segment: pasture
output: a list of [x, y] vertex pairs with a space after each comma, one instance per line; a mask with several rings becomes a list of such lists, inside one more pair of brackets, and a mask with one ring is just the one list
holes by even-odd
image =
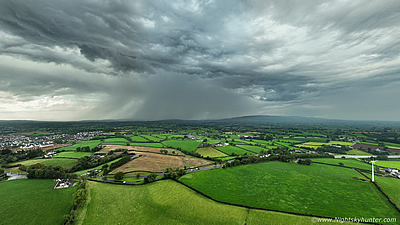
[[130, 142], [126, 139], [124, 138], [107, 138], [109, 139], [104, 139], [104, 142], [102, 144], [123, 145], [125, 145]]
[[393, 178], [389, 178], [377, 176], [375, 176], [375, 180], [377, 183], [382, 189], [397, 206], [398, 207], [400, 208], [400, 179]]
[[148, 142], [148, 140], [140, 136], [130, 135], [128, 135], [126, 136], [132, 139], [132, 142]]
[[91, 149], [95, 147], [100, 144], [101, 141], [99, 140], [89, 140], [87, 141], [76, 141], [74, 145], [70, 146], [68, 146], [58, 149], [59, 150], [74, 151], [79, 147], [84, 147], [89, 146], [90, 148]]
[[208, 157], [207, 156], [211, 158], [220, 157], [226, 157], [227, 155], [213, 148], [208, 147], [206, 148], [198, 148], [196, 151], [196, 153], [198, 153], [204, 157]]
[[[267, 162], [224, 169], [204, 171], [183, 176], [180, 180], [210, 196], [223, 201], [258, 207], [304, 213], [307, 205], [307, 212], [316, 215], [336, 217], [398, 217], [398, 212], [384, 197], [373, 184], [354, 178], [363, 178], [360, 174], [350, 169], [318, 164], [308, 166], [291, 163], [273, 162]], [[372, 206], [370, 203], [372, 198], [377, 200]]]
[[145, 138], [146, 138], [151, 141], [158, 142], [159, 142], [164, 139], [166, 138], [162, 137], [164, 138], [160, 138], [154, 135], [140, 135]]
[[137, 146], [152, 147], [161, 148], [164, 146], [160, 143], [130, 143], [130, 146]]
[[142, 146], [132, 146], [131, 145], [130, 150], [133, 150], [147, 152], [162, 153], [159, 151], [163, 150], [167, 150], [169, 155], [184, 155], [183, 153], [175, 149], [165, 148], [146, 147]]
[[188, 167], [196, 167], [210, 164], [213, 162], [207, 160], [189, 156], [176, 156], [143, 152], [134, 152], [137, 154], [142, 156], [127, 163], [115, 169], [112, 173], [114, 173], [119, 171], [124, 172], [128, 172], [142, 170], [140, 171], [162, 172], [167, 168], [172, 168], [174, 169], [178, 167], [180, 168], [184, 168], [184, 166]]
[[191, 152], [195, 151], [201, 143], [200, 142], [192, 141], [185, 141], [173, 140], [170, 140], [162, 142], [162, 144], [168, 147], [175, 148], [180, 148], [183, 150]]
[[363, 169], [367, 170], [371, 170], [372, 169], [371, 165], [368, 164], [356, 159], [345, 159], [327, 158], [312, 158], [311, 160], [314, 162], [318, 162], [330, 164], [335, 165], [339, 165], [339, 163], [343, 163], [344, 165], [345, 166], [355, 168]]
[[108, 164], [106, 165], [111, 165], [113, 163], [118, 161], [119, 160], [121, 159], [119, 158], [117, 159], [116, 159], [104, 164], [102, 164], [96, 167], [84, 170], [78, 171], [76, 173], [77, 175], [81, 175], [87, 173], [88, 171], [95, 170], [101, 170], [103, 165]]
[[51, 180], [31, 179], [18, 180], [8, 181], [0, 183], [0, 217], [1, 219], [0, 224], [33, 224], [31, 225], [41, 224], [46, 225], [63, 224], [63, 216], [69, 213], [72, 207], [72, 195], [76, 190], [76, 188], [70, 188], [54, 190], [52, 189], [56, 182]]
[[90, 199], [88, 204], [86, 204], [77, 217], [76, 224], [94, 224], [169, 224], [173, 225], [178, 224], [224, 224], [241, 225], [245, 224], [252, 225], [263, 224], [267, 221], [274, 224], [287, 224], [291, 221], [301, 225], [310, 224], [311, 217], [306, 217], [266, 211], [254, 210], [217, 203], [200, 195], [186, 187], [171, 180], [163, 180], [152, 184], [132, 186], [124, 185], [115, 185], [103, 183], [90, 182]]
[[378, 160], [375, 164], [379, 166], [384, 167], [395, 168], [400, 169], [400, 161], [388, 161]]
[[12, 165], [21, 164], [27, 167], [28, 167], [31, 165], [38, 163], [42, 163], [47, 166], [62, 166], [65, 168], [70, 168], [76, 164], [77, 163], [77, 159], [61, 158], [50, 158], [46, 159], [32, 159], [24, 161], [17, 162], [10, 165]]
[[253, 153], [251, 154], [259, 153], [261, 150], [268, 151], [268, 150], [269, 149], [258, 146], [248, 145], [235, 145], [238, 147], [242, 148], [251, 152]]
[[228, 155], [232, 155], [230, 154], [234, 153], [238, 155], [246, 155], [244, 154], [251, 155], [255, 153], [250, 152], [240, 148], [233, 146], [225, 146], [223, 147], [219, 147], [215, 148], [223, 152]]
[[57, 155], [53, 157], [56, 158], [78, 158], [76, 159], [86, 156], [90, 156], [94, 153], [90, 152], [78, 152], [67, 151], [63, 152], [57, 153]]
[[349, 155], [372, 155], [372, 154], [359, 150], [352, 149], [352, 150], [345, 152]]

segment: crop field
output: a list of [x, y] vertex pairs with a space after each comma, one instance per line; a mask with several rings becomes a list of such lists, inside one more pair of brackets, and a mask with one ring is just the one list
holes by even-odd
[[217, 149], [223, 152], [228, 155], [232, 155], [230, 154], [234, 153], [238, 155], [246, 155], [244, 154], [251, 155], [255, 153], [250, 152], [234, 146], [226, 146], [224, 147], [217, 147]]
[[348, 151], [347, 154], [352, 155], [373, 155], [371, 154], [363, 151], [357, 150], [353, 150], [355, 149]]
[[[165, 148], [146, 147], [144, 146], [132, 146], [131, 145], [130, 150], [134, 149], [133, 150], [148, 152], [161, 153], [160, 150], [167, 150], [170, 155], [184, 155], [183, 153], [175, 149]], [[173, 153], [174, 151], [174, 154]]]
[[77, 163], [77, 159], [59, 158], [52, 158], [48, 159], [32, 159], [15, 163], [14, 163], [10, 165], [21, 164], [27, 167], [28, 167], [31, 165], [38, 163], [42, 163], [47, 166], [62, 166], [66, 168], [70, 168], [76, 164]]
[[393, 178], [389, 178], [377, 176], [375, 176], [375, 180], [377, 183], [382, 189], [397, 206], [398, 207], [400, 207], [400, 179]]
[[100, 144], [100, 140], [89, 140], [87, 141], [76, 141], [76, 144], [72, 145], [73, 146], [68, 146], [58, 149], [59, 150], [74, 151], [79, 147], [84, 147], [89, 146], [90, 148], [91, 149], [95, 147]]
[[237, 145], [235, 146], [240, 147], [242, 148], [250, 151], [253, 152], [255, 152], [251, 154], [258, 153], [262, 150], [267, 151], [269, 150], [266, 148], [264, 148], [259, 146], [245, 145]]
[[158, 142], [166, 138], [163, 137], [161, 138], [154, 136], [156, 135], [140, 135], [145, 138], [146, 138], [151, 141]]
[[123, 145], [125, 144], [126, 146], [126, 143], [129, 143], [129, 141], [123, 138], [107, 138], [109, 139], [104, 139], [103, 145], [104, 144], [108, 144]]
[[198, 194], [186, 187], [171, 180], [166, 180], [146, 185], [130, 186], [90, 182], [90, 199], [88, 204], [86, 204], [77, 217], [77, 224], [150, 224], [169, 224], [173, 225], [178, 224], [223, 224], [242, 225], [246, 223], [246, 216], [248, 225], [264, 224], [267, 221], [274, 224], [287, 224], [291, 221], [301, 225], [309, 224], [311, 217], [307, 217], [291, 215], [280, 213], [256, 210], [248, 210], [245, 208], [221, 204], [210, 200]]
[[69, 158], [78, 158], [76, 159], [86, 156], [90, 156], [94, 153], [90, 152], [78, 152], [67, 151], [58, 153], [57, 154], [54, 158], [64, 158], [62, 157]]
[[160, 148], [164, 147], [163, 144], [159, 143], [130, 143], [130, 146], [137, 146], [152, 147]]
[[192, 141], [185, 141], [171, 140], [167, 140], [169, 141], [165, 141], [161, 143], [165, 145], [166, 146], [170, 146], [173, 148], [178, 148], [178, 147], [184, 150], [191, 152], [195, 151], [200, 144], [201, 144], [200, 142]]
[[302, 150], [301, 148], [294, 146], [290, 146], [290, 143], [280, 142], [275, 142], [275, 145], [273, 146], [266, 146], [269, 148], [275, 148], [281, 146], [279, 145], [287, 147], [290, 149], [298, 150]]
[[352, 142], [337, 141], [331, 141], [327, 144], [334, 145], [340, 145], [349, 146], [353, 144]]
[[206, 148], [198, 148], [196, 151], [196, 153], [198, 153], [204, 157], [210, 156], [208, 157], [212, 158], [219, 157], [223, 157], [227, 156], [227, 155], [213, 148], [208, 147]]
[[395, 168], [400, 169], [400, 161], [380, 161], [378, 160], [375, 164], [379, 166], [384, 167]]
[[132, 149], [132, 147], [131, 146], [121, 145], [102, 145], [105, 147], [103, 148], [98, 152], [108, 152], [113, 150], [122, 149]]
[[148, 140], [140, 136], [130, 135], [126, 136], [132, 139], [132, 142], [148, 142]]
[[309, 148], [316, 149], [320, 147], [319, 145], [310, 145], [298, 144], [296, 145], [295, 146], [295, 147], [302, 148]]
[[366, 163], [360, 161], [356, 159], [344, 159], [326, 158], [312, 158], [314, 159], [310, 159], [314, 162], [318, 162], [330, 164], [335, 165], [339, 165], [339, 163], [343, 163], [344, 165], [344, 166], [362, 169], [369, 170], [373, 169], [372, 168], [372, 166]]
[[264, 140], [261, 140], [253, 139], [253, 142], [259, 143], [263, 145], [271, 145], [272, 143], [272, 142]]
[[55, 182], [51, 180], [31, 179], [18, 180], [8, 181], [0, 183], [0, 217], [1, 219], [0, 224], [33, 224], [31, 225], [41, 224], [46, 225], [63, 224], [63, 216], [71, 211], [72, 203], [72, 194], [75, 192], [76, 188], [70, 188], [54, 190], [52, 189], [55, 184]]
[[[316, 164], [308, 166], [291, 163], [273, 162], [267, 162], [224, 169], [205, 171], [189, 174], [180, 178], [181, 181], [219, 200], [252, 206], [296, 212], [305, 212], [304, 206], [308, 207], [306, 212], [317, 215], [336, 217], [399, 217], [398, 212], [384, 197], [373, 184], [358, 179], [363, 177], [354, 170], [326, 165]], [[377, 199], [372, 206], [370, 203], [371, 199]]]
[[113, 173], [117, 171], [127, 172], [141, 170], [145, 171], [158, 172], [163, 172], [167, 168], [184, 168], [184, 166], [191, 167], [196, 167], [210, 164], [213, 162], [207, 160], [193, 157], [189, 156], [176, 156], [160, 154], [151, 153], [143, 152], [136, 152], [136, 154], [142, 155], [142, 156], [129, 162], [114, 170]]
[[298, 137], [300, 138], [295, 137], [293, 138], [283, 139], [286, 141], [290, 141], [290, 140], [294, 141], [309, 142], [323, 142], [321, 143], [325, 142], [326, 144], [326, 140], [329, 140], [326, 138], [310, 138]]

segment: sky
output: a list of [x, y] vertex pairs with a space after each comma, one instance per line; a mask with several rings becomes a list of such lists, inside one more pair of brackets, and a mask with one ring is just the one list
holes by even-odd
[[331, 119], [400, 121], [400, 0], [375, 1], [355, 0], [310, 0], [306, 1], [280, 0], [235, 0], [175, 1], [71, 0], [65, 1], [43, 0], [1, 0], [0, 8], [0, 120], [44, 120], [55, 121], [119, 119], [142, 120], [183, 119], [215, 119], [249, 115], [303, 116]]

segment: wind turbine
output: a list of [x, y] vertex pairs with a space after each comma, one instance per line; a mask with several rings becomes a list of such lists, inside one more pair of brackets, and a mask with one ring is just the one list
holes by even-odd
[[372, 182], [376, 182], [374, 180], [374, 163], [378, 160], [374, 161], [371, 161], [372, 165]]

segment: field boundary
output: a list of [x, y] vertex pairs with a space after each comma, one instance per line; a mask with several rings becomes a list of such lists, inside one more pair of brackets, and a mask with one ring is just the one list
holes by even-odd
[[[384, 196], [395, 209], [400, 213], [400, 209], [399, 208], [390, 198], [382, 189], [377, 183], [378, 182], [373, 182], [371, 181]], [[362, 175], [370, 180], [370, 178], [368, 177], [360, 171], [356, 170], [358, 172]]]
[[[223, 204], [240, 207], [248, 209], [254, 209], [259, 210], [276, 212], [289, 214], [301, 216], [314, 217], [324, 218], [331, 219], [334, 221], [336, 218], [326, 216], [322, 216], [318, 215], [301, 213], [286, 211], [274, 209], [263, 208], [251, 206], [248, 206], [240, 204], [227, 202], [219, 200], [216, 199], [192, 187], [178, 180], [173, 180], [185, 186], [199, 194], [213, 201]], [[369, 224], [376, 224], [374, 223], [364, 222], [360, 222], [360, 223]]]
[[353, 167], [343, 166], [333, 164], [318, 162], [311, 161], [314, 163], [326, 165], [340, 167], [345, 168], [359, 170], [367, 173], [371, 173], [369, 172], [371, 171], [367, 170]]

